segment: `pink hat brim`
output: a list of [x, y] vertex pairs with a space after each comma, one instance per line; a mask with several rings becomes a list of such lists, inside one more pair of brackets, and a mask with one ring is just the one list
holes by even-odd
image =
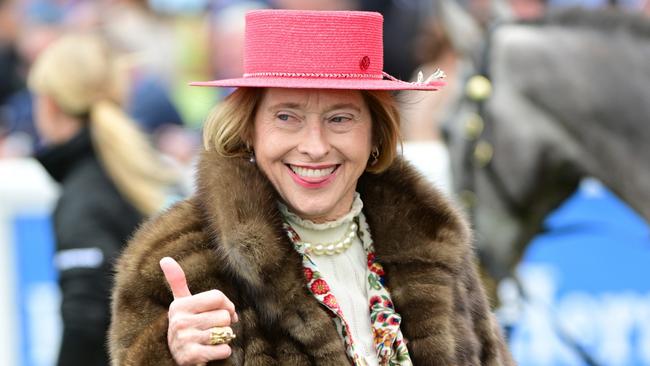
[[444, 81], [437, 80], [426, 84], [422, 83], [416, 83], [383, 79], [362, 79], [342, 78], [338, 79], [287, 77], [253, 77], [249, 78], [240, 78], [209, 81], [191, 82], [190, 86], [223, 87], [248, 87], [314, 89], [339, 89], [362, 90], [437, 90], [446, 85]]

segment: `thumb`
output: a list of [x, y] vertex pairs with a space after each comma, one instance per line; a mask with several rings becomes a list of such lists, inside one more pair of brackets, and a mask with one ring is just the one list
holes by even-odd
[[185, 274], [183, 270], [179, 264], [173, 259], [169, 257], [165, 257], [160, 260], [160, 266], [169, 285], [171, 289], [173, 295], [175, 299], [182, 297], [186, 297], [191, 296], [191, 294], [187, 284]]

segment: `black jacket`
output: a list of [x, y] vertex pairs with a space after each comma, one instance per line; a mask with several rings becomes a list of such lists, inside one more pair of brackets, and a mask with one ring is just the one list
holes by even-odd
[[59, 273], [59, 281], [62, 293], [61, 313], [64, 328], [58, 365], [63, 366], [83, 365], [88, 366], [104, 366], [109, 364], [106, 346], [106, 334], [110, 321], [110, 294], [113, 262], [142, 218], [136, 209], [123, 198], [103, 169], [94, 152], [88, 130], [84, 129], [67, 143], [49, 148], [37, 154], [37, 158], [53, 178], [62, 184], [62, 193], [54, 212], [54, 226], [56, 242], [56, 255], [54, 261]]

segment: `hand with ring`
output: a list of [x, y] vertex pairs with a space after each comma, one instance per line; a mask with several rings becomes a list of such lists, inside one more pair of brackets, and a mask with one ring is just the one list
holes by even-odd
[[173, 258], [165, 257], [160, 261], [160, 265], [174, 296], [174, 301], [169, 305], [168, 345], [171, 353], [176, 363], [181, 366], [203, 364], [213, 360], [219, 360], [228, 358], [232, 352], [228, 343], [236, 337], [230, 325], [238, 321], [234, 304], [221, 292], [217, 290], [212, 290], [193, 295], [190, 293], [183, 270]]

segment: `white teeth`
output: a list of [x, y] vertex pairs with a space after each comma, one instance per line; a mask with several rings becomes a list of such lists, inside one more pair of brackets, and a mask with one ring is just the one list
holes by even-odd
[[324, 169], [313, 169], [301, 167], [290, 165], [290, 168], [298, 175], [302, 177], [315, 178], [324, 177], [330, 175], [334, 171], [336, 167], [332, 167]]

